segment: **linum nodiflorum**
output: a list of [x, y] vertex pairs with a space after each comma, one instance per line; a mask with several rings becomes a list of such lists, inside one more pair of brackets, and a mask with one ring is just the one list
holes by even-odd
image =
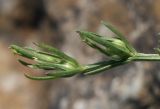
[[36, 50], [31, 48], [21, 47], [17, 45], [11, 45], [10, 47], [14, 54], [16, 54], [29, 59], [35, 61], [35, 63], [29, 63], [20, 59], [17, 60], [23, 65], [34, 69], [43, 69], [50, 73], [48, 73], [43, 76], [33, 76], [26, 74], [24, 75], [27, 77], [31, 79], [38, 80], [47, 80], [60, 78], [69, 77], [73, 76], [78, 74], [91, 75], [103, 72], [104, 71], [127, 63], [137, 61], [160, 61], [160, 49], [156, 47], [155, 52], [156, 50], [157, 54], [146, 54], [137, 52], [131, 44], [126, 40], [125, 36], [114, 27], [110, 24], [102, 21], [102, 24], [109, 29], [115, 34], [115, 35], [116, 36], [111, 38], [106, 36], [102, 36], [93, 32], [81, 31], [77, 31], [81, 38], [86, 44], [104, 54], [109, 57], [109, 60], [107, 60], [100, 62], [95, 63], [86, 65], [82, 65], [77, 62], [76, 60], [57, 49], [49, 45], [43, 44], [36, 44], [34, 45], [40, 48], [40, 50]]

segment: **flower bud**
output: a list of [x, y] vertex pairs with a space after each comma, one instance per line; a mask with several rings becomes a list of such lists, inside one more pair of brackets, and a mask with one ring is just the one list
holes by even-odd
[[108, 46], [108, 53], [112, 55], [110, 56], [113, 56], [115, 58], [127, 58], [131, 56], [132, 56], [132, 54], [129, 50], [126, 45], [122, 40], [114, 38], [115, 39], [112, 39], [111, 43], [113, 44], [114, 48], [113, 47], [109, 48]]
[[107, 38], [91, 32], [79, 31], [78, 32], [80, 35], [83, 41], [90, 46], [98, 50], [108, 56], [115, 59], [122, 59], [127, 58], [131, 56], [132, 56], [132, 52], [130, 52], [130, 51], [127, 47], [125, 42], [120, 39], [116, 38]]

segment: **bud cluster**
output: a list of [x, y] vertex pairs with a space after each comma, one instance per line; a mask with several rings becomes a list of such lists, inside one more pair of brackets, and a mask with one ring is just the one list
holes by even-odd
[[51, 72], [47, 73], [47, 76], [43, 77], [33, 77], [26, 74], [27, 77], [33, 79], [53, 79], [63, 77], [67, 77], [72, 76], [80, 71], [81, 71], [81, 67], [76, 60], [75, 60], [57, 49], [52, 47], [48, 45], [42, 44], [34, 44], [37, 46], [42, 49], [46, 51], [47, 52], [42, 51], [34, 50], [30, 48], [26, 48], [20, 47], [16, 45], [12, 45], [10, 48], [12, 49], [14, 53], [26, 58], [30, 59], [34, 61], [35, 61], [34, 64], [26, 62], [20, 59], [19, 60], [20, 63], [28, 67], [33, 68], [39, 69], [48, 70]]
[[[102, 24], [112, 31], [114, 34], [115, 32], [115, 37], [108, 37], [102, 36], [92, 32], [82, 31], [77, 31], [79, 34], [81, 38], [86, 44], [111, 58], [109, 60], [92, 64], [86, 65], [81, 65], [74, 59], [64, 53], [53, 47], [45, 44], [34, 44], [41, 50], [35, 50], [31, 48], [20, 47], [20, 46], [15, 45], [11, 45], [10, 47], [14, 53], [21, 56], [29, 59], [34, 61], [34, 63], [31, 63], [18, 59], [19, 62], [24, 65], [31, 68], [41, 69], [49, 71], [50, 72], [45, 75], [40, 77], [35, 76], [31, 76], [27, 74], [26, 75], [27, 78], [38, 80], [46, 80], [59, 78], [68, 77], [78, 74], [90, 75], [102, 72], [103, 71], [110, 69], [114, 67], [122, 65], [132, 61], [137, 61], [141, 60], [142, 61], [147, 60], [151, 61], [152, 60], [160, 61], [160, 57], [159, 54], [147, 54], [137, 53], [137, 52], [125, 38], [122, 34], [111, 25], [105, 22], [102, 22]], [[159, 49], [157, 49], [158, 53], [160, 53], [159, 51], [160, 51]]]

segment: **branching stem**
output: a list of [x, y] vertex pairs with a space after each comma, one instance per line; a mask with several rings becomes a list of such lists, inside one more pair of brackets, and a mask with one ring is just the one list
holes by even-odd
[[88, 72], [83, 73], [86, 75], [92, 75], [106, 70], [119, 66], [126, 64], [130, 62], [139, 61], [160, 61], [160, 55], [158, 54], [151, 54], [137, 53], [137, 55], [129, 58], [125, 60], [120, 60], [118, 61], [114, 60], [116, 61], [110, 60], [112, 61], [106, 61], [105, 63], [105, 61], [97, 63], [97, 67], [95, 63], [93, 67], [93, 65], [88, 65], [88, 67], [87, 65], [88, 69], [86, 69], [90, 71]]
[[22, 60], [18, 60], [21, 64], [26, 66], [32, 68], [47, 70], [51, 70], [49, 73], [42, 77], [32, 76], [26, 74], [26, 77], [37, 80], [45, 80], [61, 78], [73, 76], [77, 74], [91, 75], [95, 74], [100, 73], [103, 71], [126, 64], [131, 62], [144, 61], [160, 61], [160, 48], [155, 48], [158, 54], [146, 54], [137, 52], [131, 44], [126, 40], [124, 35], [111, 25], [109, 23], [103, 22], [101, 23], [103, 24], [114, 33], [116, 37], [111, 38], [103, 36], [97, 34], [92, 32], [82, 31], [77, 31], [81, 38], [83, 42], [84, 42], [91, 47], [97, 50], [110, 58], [110, 60], [105, 61], [87, 65], [82, 65], [76, 60], [55, 48], [51, 46], [44, 44], [34, 44], [41, 49], [40, 50], [34, 50], [30, 48], [21, 47], [16, 45], [11, 45], [10, 47], [14, 53], [21, 56], [29, 59], [35, 61], [35, 63], [29, 63]]

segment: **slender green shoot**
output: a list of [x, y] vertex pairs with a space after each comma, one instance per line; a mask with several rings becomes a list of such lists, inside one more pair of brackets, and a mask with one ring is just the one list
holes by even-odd
[[97, 74], [102, 72], [131, 62], [140, 61], [160, 61], [160, 48], [155, 48], [155, 54], [149, 54], [141, 53], [137, 52], [133, 46], [129, 43], [123, 34], [110, 24], [106, 22], [102, 21], [102, 24], [113, 32], [117, 36], [111, 38], [106, 36], [102, 36], [96, 33], [84, 31], [77, 31], [77, 32], [82, 40], [84, 42], [91, 47], [99, 52], [100, 52], [106, 55], [109, 59], [104, 61], [86, 65], [82, 65], [75, 59], [74, 59], [66, 54], [55, 48], [49, 45], [41, 43], [41, 44], [34, 43], [34, 45], [41, 49], [40, 50], [36, 50], [31, 48], [21, 47], [17, 45], [11, 45], [10, 48], [13, 52], [15, 54], [34, 61], [34, 63], [30, 63], [18, 58], [18, 61], [23, 65], [30, 68], [35, 69], [41, 69], [48, 72], [41, 76], [36, 76], [25, 74], [26, 77], [35, 80], [46, 80], [62, 78], [71, 77], [75, 75], [81, 74], [86, 75], [92, 75]]

